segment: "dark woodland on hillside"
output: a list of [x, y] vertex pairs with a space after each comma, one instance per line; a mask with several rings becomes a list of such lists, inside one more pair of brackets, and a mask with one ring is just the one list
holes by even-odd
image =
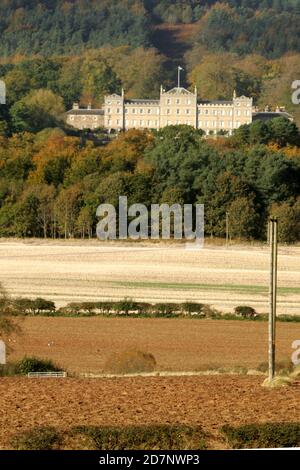
[[[300, 107], [291, 103], [291, 82], [300, 78], [300, 0], [230, 0], [221, 2], [188, 0], [68, 0], [2, 0], [0, 7], [0, 79], [5, 81], [7, 90], [7, 104], [0, 107], [0, 236], [84, 237], [95, 235], [95, 210], [102, 201], [116, 204], [118, 195], [128, 195], [129, 201], [142, 203], [167, 202], [204, 203], [206, 208], [206, 235], [224, 237], [226, 212], [230, 213], [232, 238], [265, 239], [268, 213], [276, 213], [282, 220], [280, 236], [282, 241], [296, 242], [300, 235], [300, 148], [299, 139]], [[85, 107], [90, 101], [95, 106], [102, 106], [104, 94], [118, 92], [124, 86], [128, 98], [158, 98], [161, 83], [166, 87], [173, 86], [176, 79], [176, 68], [179, 63], [184, 67], [184, 85], [192, 89], [196, 84], [200, 99], [231, 99], [234, 88], [239, 95], [253, 97], [255, 105], [285, 106], [295, 119], [295, 124], [282, 118], [266, 123], [258, 121], [238, 129], [233, 137], [204, 140], [201, 133], [187, 126], [166, 128], [158, 132], [131, 131], [109, 141], [101, 129], [93, 135], [68, 129], [65, 124], [65, 112], [75, 100]]]

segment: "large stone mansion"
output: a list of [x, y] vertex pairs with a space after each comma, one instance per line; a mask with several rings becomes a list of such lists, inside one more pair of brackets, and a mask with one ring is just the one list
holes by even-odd
[[233, 131], [242, 125], [251, 123], [255, 114], [252, 98], [242, 96], [238, 97], [234, 91], [232, 101], [198, 101], [197, 96], [197, 89], [191, 92], [182, 87], [176, 87], [166, 92], [161, 86], [160, 99], [126, 99], [123, 90], [121, 94], [113, 94], [105, 97], [103, 108], [93, 110], [90, 104], [87, 109], [80, 109], [77, 103], [73, 104], [73, 109], [67, 112], [67, 123], [78, 129], [95, 129], [103, 127], [110, 132], [132, 129], [160, 129], [166, 126], [183, 124], [192, 126], [197, 129], [201, 129], [208, 135], [214, 135], [222, 133], [232, 135]]

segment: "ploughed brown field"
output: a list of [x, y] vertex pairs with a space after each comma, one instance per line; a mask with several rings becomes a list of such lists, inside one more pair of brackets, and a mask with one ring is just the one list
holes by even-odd
[[[119, 299], [126, 296], [145, 301], [196, 301], [210, 304], [224, 311], [231, 311], [236, 305], [251, 305], [261, 312], [267, 312], [269, 255], [267, 248], [253, 247], [224, 248], [212, 246], [195, 252], [173, 247], [154, 250], [148, 246], [117, 246], [92, 243], [35, 242], [27, 243], [9, 241], [0, 244], [0, 280], [11, 295], [30, 297], [42, 296], [55, 301], [59, 306], [72, 301]], [[167, 423], [200, 424], [208, 434], [208, 448], [226, 448], [218, 429], [225, 424], [237, 425], [251, 423], [300, 421], [300, 380], [287, 388], [269, 389], [261, 387], [264, 376], [219, 375], [94, 378], [40, 379], [18, 378], [0, 378], [0, 449], [9, 448], [10, 438], [17, 433], [39, 426], [54, 426], [66, 431], [77, 425], [114, 425]], [[211, 368], [244, 366], [251, 370], [268, 359], [268, 324], [263, 322], [185, 319], [28, 317], [20, 320], [23, 334], [10, 341], [12, 352], [9, 359], [13, 361], [28, 356], [51, 359], [70, 373], [102, 373], [106, 362], [113, 353], [134, 349], [151, 353], [156, 359], [158, 371], [182, 372], [201, 371]], [[279, 253], [279, 292], [278, 313], [299, 314], [300, 248], [281, 247]], [[291, 358], [293, 341], [300, 339], [300, 323], [279, 323], [277, 334], [277, 361], [285, 361]]]
[[220, 436], [219, 429], [224, 424], [236, 425], [269, 422], [295, 422], [300, 420], [300, 382], [296, 382], [289, 388], [267, 389], [261, 387], [262, 377], [236, 376], [220, 376], [182, 377], [145, 377], [102, 379], [48, 379], [8, 378], [0, 379], [0, 449], [8, 449], [11, 436], [37, 426], [51, 425], [66, 431], [77, 425], [126, 425], [131, 424], [170, 423], [199, 424], [210, 435], [207, 442], [209, 448], [226, 448], [226, 444]]
[[[29, 317], [21, 320], [22, 335], [17, 337], [11, 345], [13, 349], [10, 359], [14, 360], [33, 355], [54, 360], [63, 368], [71, 372], [82, 373], [101, 373], [106, 361], [113, 353], [136, 349], [153, 354], [157, 362], [157, 370], [168, 371], [196, 371], [218, 366], [223, 367], [245, 366], [254, 369], [259, 363], [268, 361], [268, 322], [188, 319], [110, 318], [96, 317], [83, 318], [45, 317]], [[300, 323], [280, 323], [277, 329], [277, 360], [288, 360], [293, 352], [292, 342], [300, 338]]]

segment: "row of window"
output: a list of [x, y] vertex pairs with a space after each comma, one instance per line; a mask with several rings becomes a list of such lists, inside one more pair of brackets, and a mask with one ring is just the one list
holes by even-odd
[[[231, 109], [224, 110], [216, 109], [204, 109], [198, 108], [198, 114], [211, 115], [233, 116], [233, 110]], [[146, 109], [142, 108], [138, 109], [133, 108], [131, 109], [125, 108], [125, 114], [131, 113], [134, 114], [159, 114], [159, 108], [150, 108]], [[245, 110], [235, 109], [235, 116], [248, 116], [252, 115], [250, 110]], [[175, 112], [178, 115], [182, 114], [191, 115], [191, 109], [186, 109], [182, 110], [180, 109], [176, 109]], [[117, 108], [114, 112], [117, 114], [121, 114], [123, 109]], [[169, 108], [165, 111], [169, 115], [175, 111]], [[107, 108], [107, 114], [111, 114], [112, 111], [111, 108]]]
[[217, 115], [228, 116], [232, 116], [233, 114], [233, 110], [231, 109], [223, 110], [225, 109], [220, 110], [214, 109], [203, 109], [199, 108], [198, 110], [198, 114], [211, 115]]
[[[156, 128], [158, 125], [158, 121], [156, 120], [125, 120], [125, 126], [126, 128], [131, 127], [145, 127]], [[174, 122], [172, 121], [167, 121], [166, 125], [178, 125], [183, 124], [190, 125], [194, 125], [194, 122], [189, 121], [191, 120], [181, 121], [178, 120]], [[107, 121], [107, 125], [108, 127], [113, 126], [119, 127], [123, 125], [122, 124], [121, 120], [114, 120], [108, 119]]]
[[113, 102], [111, 101], [106, 101], [106, 104], [110, 105], [113, 104], [118, 105], [122, 105], [122, 102], [120, 101]]
[[[191, 114], [191, 110], [189, 109], [182, 110], [180, 109], [176, 109], [175, 113], [178, 115], [179, 115], [183, 112], [184, 114], [189, 115]], [[167, 109], [167, 114], [169, 115], [173, 113], [173, 110], [169, 109]]]
[[[233, 116], [233, 111], [232, 109], [226, 110], [221, 110], [211, 109], [213, 110], [207, 109], [203, 109], [199, 108], [198, 113], [198, 114], [211, 115]], [[235, 115], [238, 116], [249, 116], [251, 115], [251, 111], [249, 110], [244, 110], [244, 113], [242, 110], [238, 109], [235, 110]]]
[[183, 99], [178, 98], [173, 101], [172, 99], [167, 99], [166, 101], [168, 105], [176, 104], [177, 105], [184, 104], [189, 105], [191, 104], [191, 100], [189, 98]]
[[218, 128], [222, 129], [227, 128], [238, 127], [241, 125], [240, 121], [236, 121], [233, 125], [232, 121], [201, 121], [201, 119], [198, 123], [198, 125], [201, 129], [201, 127], [208, 128]]
[[142, 120], [138, 121], [136, 120], [125, 120], [125, 126], [126, 128], [130, 127], [134, 127], [138, 126], [141, 127], [145, 127], [156, 128], [158, 125], [158, 121], [156, 120], [153, 121], [151, 120], [146, 121]]
[[[132, 108], [125, 108], [125, 114], [131, 113], [134, 114], [149, 114], [147, 115], [154, 114], [159, 114], [159, 109], [157, 108], [148, 108], [147, 110], [143, 108], [138, 109]], [[119, 108], [117, 108], [117, 109], [112, 112], [115, 112], [117, 114], [121, 114], [122, 110]], [[107, 114], [111, 114], [112, 111], [111, 108], [107, 108]]]
[[[198, 121], [198, 128], [208, 128], [227, 129], [236, 128], [240, 127], [241, 123], [240, 121], [236, 121], [233, 125], [232, 121]], [[125, 128], [132, 127], [147, 127], [154, 128], [158, 126], [158, 120], [146, 120], [148, 121], [140, 120], [125, 120]], [[167, 121], [165, 125], [178, 125], [183, 124], [190, 125], [194, 125], [194, 123], [189, 120], [183, 121], [176, 120], [178, 121]], [[122, 126], [122, 120], [115, 120], [107, 119], [107, 127], [113, 126], [120, 127]]]
[[194, 122], [192, 122], [189, 120], [183, 121], [182, 119], [181, 121], [177, 120], [175, 122], [171, 121], [167, 121], [167, 125], [169, 126], [170, 125], [179, 125], [183, 124], [190, 125], [194, 125]]
[[[97, 121], [101, 119], [101, 116], [91, 116], [81, 115], [83, 116], [78, 116], [82, 121], [86, 121], [88, 117], [90, 119], [91, 119], [95, 121]], [[69, 116], [70, 121], [74, 121], [75, 117], [75, 116], [70, 115], [72, 116]]]

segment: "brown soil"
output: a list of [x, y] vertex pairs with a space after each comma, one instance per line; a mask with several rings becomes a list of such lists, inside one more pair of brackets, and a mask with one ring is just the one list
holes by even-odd
[[[14, 360], [31, 355], [52, 359], [67, 370], [81, 373], [90, 372], [98, 373], [102, 371], [107, 360], [113, 354], [134, 349], [153, 354], [156, 360], [158, 370], [181, 371], [193, 371], [201, 370], [214, 366], [225, 367], [244, 366], [252, 368], [268, 360], [268, 346], [267, 342], [268, 328], [267, 322], [183, 319], [106, 318], [99, 317], [83, 318], [50, 318], [37, 317], [21, 320], [22, 335], [10, 343], [14, 350], [9, 359]], [[277, 330], [277, 360], [288, 360], [293, 352], [292, 342], [300, 338], [300, 323], [279, 323]]]
[[144, 378], [102, 379], [48, 379], [8, 378], [0, 379], [0, 449], [9, 448], [9, 441], [12, 435], [36, 426], [52, 425], [67, 431], [74, 425], [117, 425], [153, 423], [171, 423], [200, 424], [210, 435], [209, 448], [227, 448], [218, 431], [223, 424], [237, 425], [247, 423], [300, 421], [300, 382], [295, 382], [290, 388], [268, 389], [261, 387], [262, 377], [221, 376], [208, 377], [182, 377], [164, 378], [160, 377]]

